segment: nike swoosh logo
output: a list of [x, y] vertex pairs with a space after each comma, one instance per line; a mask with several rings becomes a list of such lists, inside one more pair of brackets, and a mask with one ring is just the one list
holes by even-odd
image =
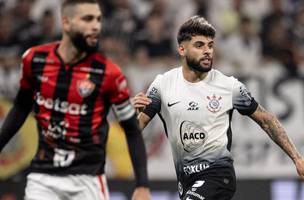
[[167, 106], [170, 107], [176, 104], [180, 103], [180, 101], [176, 101], [178, 102], [171, 103], [171, 104], [168, 102]]

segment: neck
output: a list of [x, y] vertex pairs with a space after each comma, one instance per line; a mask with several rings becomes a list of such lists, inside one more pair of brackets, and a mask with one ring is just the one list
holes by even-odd
[[191, 68], [186, 64], [184, 63], [182, 67], [182, 70], [184, 78], [189, 82], [194, 83], [199, 82], [205, 79], [208, 74], [208, 72], [200, 72], [189, 69]]
[[84, 52], [80, 52], [74, 45], [71, 40], [67, 36], [63, 36], [63, 37], [58, 48], [58, 53], [62, 59], [63, 59], [64, 63], [68, 64], [72, 64], [77, 62], [86, 56], [86, 53]]

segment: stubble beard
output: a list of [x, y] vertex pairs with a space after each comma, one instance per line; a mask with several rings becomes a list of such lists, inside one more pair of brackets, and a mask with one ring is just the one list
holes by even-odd
[[69, 35], [73, 44], [79, 52], [84, 52], [88, 53], [88, 54], [97, 52], [98, 48], [98, 42], [94, 45], [92, 46], [87, 43], [86, 38], [82, 33], [78, 32], [70, 32]]
[[188, 56], [185, 57], [187, 65], [189, 66], [190, 70], [197, 72], [205, 73], [210, 71], [212, 68], [212, 62], [213, 64], [212, 60], [209, 66], [205, 66], [204, 64], [204, 66], [200, 64], [200, 60], [198, 60], [198, 61]]

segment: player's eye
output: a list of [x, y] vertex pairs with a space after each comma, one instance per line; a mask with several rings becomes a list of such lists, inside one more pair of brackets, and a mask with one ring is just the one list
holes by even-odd
[[194, 45], [194, 47], [198, 48], [202, 48], [204, 45], [204, 43], [202, 42], [196, 42]]
[[211, 50], [212, 49], [214, 45], [214, 43], [209, 43], [208, 46]]
[[89, 22], [93, 20], [95, 18], [93, 16], [89, 15], [90, 16], [86, 16], [82, 17], [83, 20]]

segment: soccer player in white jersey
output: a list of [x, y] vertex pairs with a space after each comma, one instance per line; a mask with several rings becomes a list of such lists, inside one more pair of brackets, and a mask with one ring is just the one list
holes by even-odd
[[232, 198], [235, 192], [236, 184], [233, 162], [230, 151], [232, 138], [230, 126], [232, 112], [235, 108], [240, 114], [248, 116], [261, 126], [274, 142], [279, 145], [294, 162], [300, 178], [304, 179], [304, 160], [288, 137], [283, 127], [276, 117], [259, 105], [240, 81], [233, 77], [229, 77], [216, 70], [212, 69], [212, 65], [214, 50], [214, 39], [216, 31], [212, 25], [201, 16], [193, 16], [180, 27], [177, 38], [178, 42], [178, 51], [181, 58], [181, 67], [175, 68], [161, 75], [157, 76], [149, 88], [147, 94], [139, 93], [133, 98], [133, 103], [137, 109], [141, 111], [138, 116], [141, 129], [145, 127], [157, 113], [164, 123], [164, 127], [171, 145], [177, 175], [180, 198], [184, 200], [228, 200]]

